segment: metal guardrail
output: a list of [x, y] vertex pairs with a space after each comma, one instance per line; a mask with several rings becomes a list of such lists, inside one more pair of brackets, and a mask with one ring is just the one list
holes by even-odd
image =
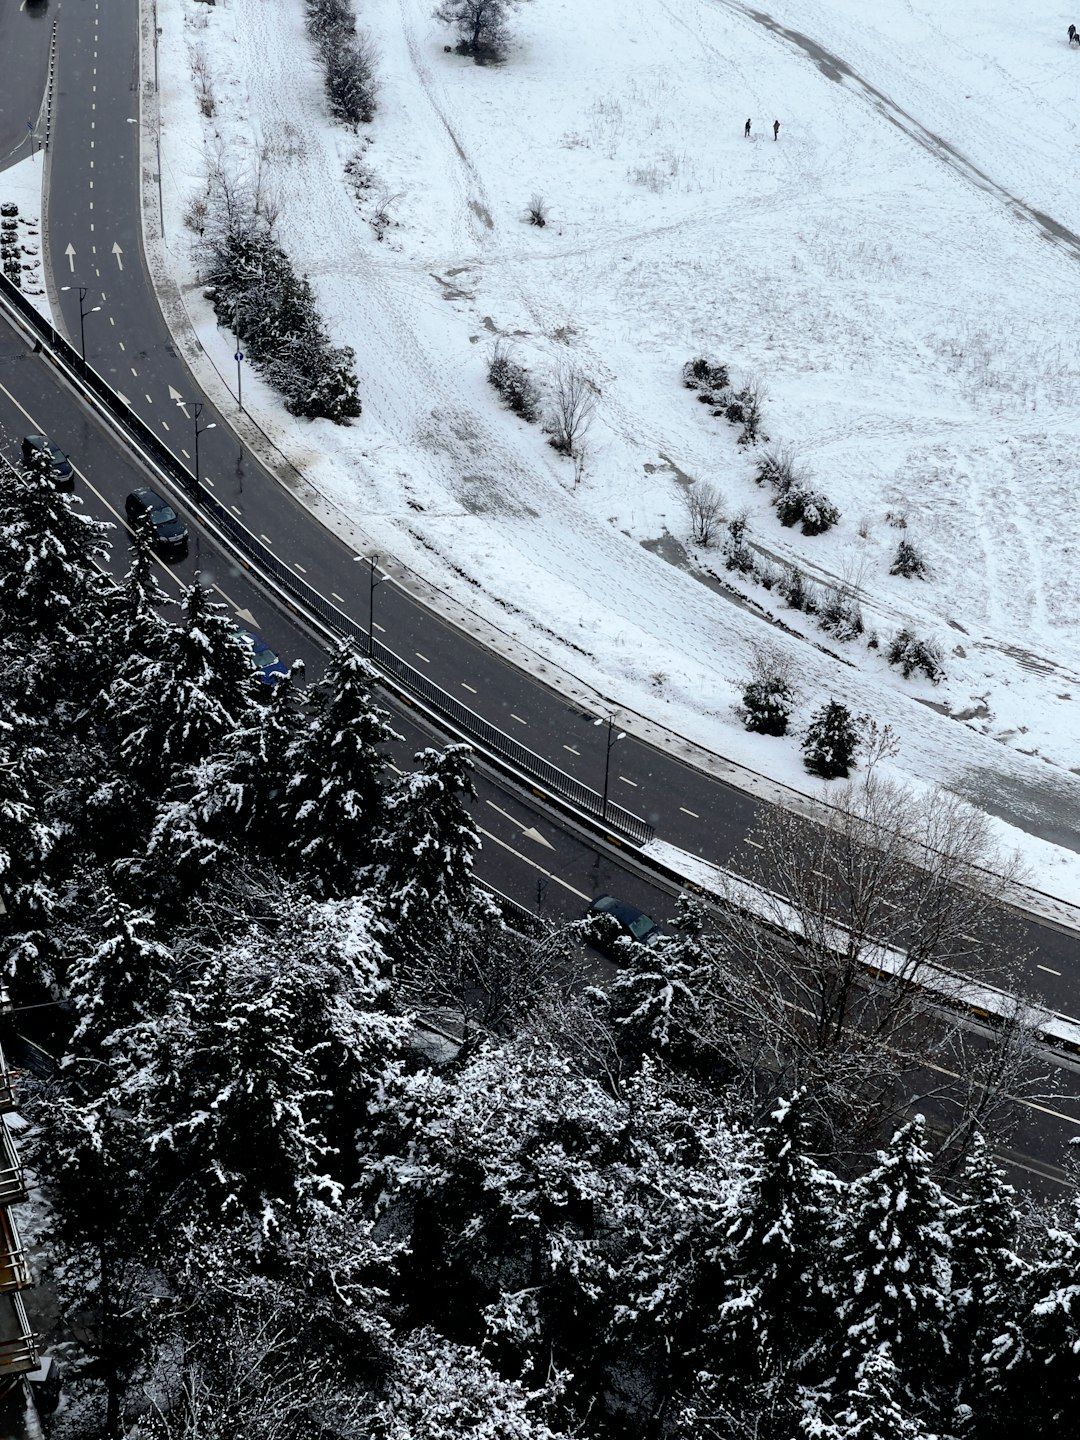
[[337, 634], [362, 642], [373, 663], [390, 679], [409, 690], [471, 739], [591, 817], [644, 845], [656, 832], [649, 822], [609, 800], [605, 806], [601, 793], [579, 781], [499, 729], [408, 664], [280, 560], [271, 550], [211, 494], [147, 425], [10, 281], [0, 273], [0, 294], [61, 357], [73, 373], [153, 459], [250, 559], [255, 567], [270, 575]]

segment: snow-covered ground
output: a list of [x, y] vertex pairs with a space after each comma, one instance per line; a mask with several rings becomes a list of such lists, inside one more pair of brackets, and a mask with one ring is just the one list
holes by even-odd
[[34, 156], [27, 156], [0, 172], [0, 203], [14, 203], [18, 208], [17, 235], [23, 269], [21, 290], [50, 322], [52, 317], [42, 278], [41, 259], [41, 225], [43, 154], [39, 149]]
[[[197, 330], [226, 377], [232, 350], [198, 291], [182, 215], [203, 186], [210, 152], [265, 171], [282, 201], [278, 232], [298, 267], [310, 274], [335, 340], [355, 346], [365, 414], [349, 429], [289, 420], [263, 385], [245, 384], [245, 396], [315, 485], [358, 519], [371, 542], [618, 704], [809, 795], [819, 788], [801, 769], [797, 740], [749, 736], [734, 716], [754, 645], [770, 638], [796, 659], [801, 720], [832, 695], [892, 728], [900, 745], [892, 767], [910, 781], [946, 784], [1002, 819], [1005, 843], [1023, 849], [1037, 888], [1080, 901], [1080, 634], [1076, 484], [1080, 412], [1080, 333], [1076, 325], [1080, 206], [1075, 180], [1080, 65], [1056, 6], [897, 0], [770, 0], [769, 20], [732, 0], [535, 0], [514, 13], [507, 63], [481, 68], [443, 49], [454, 37], [431, 18], [432, 0], [357, 0], [360, 21], [377, 37], [383, 86], [378, 118], [358, 136], [330, 122], [300, 0], [228, 0], [228, 5], [159, 0], [164, 192], [170, 263]], [[718, 550], [694, 553], [683, 506], [687, 484], [708, 479], [722, 488], [731, 514], [745, 508], [758, 551], [858, 590], [867, 626], [884, 642], [903, 624], [939, 643], [948, 674], [942, 685], [903, 680], [864, 639], [840, 644], [760, 587], [742, 588], [789, 629], [731, 599], [704, 572], [725, 574]], [[837, 528], [820, 538], [781, 528], [753, 477], [756, 456], [680, 384], [683, 361], [705, 352], [766, 385], [765, 425], [844, 512]], [[499, 336], [544, 386], [563, 362], [581, 368], [599, 392], [582, 483], [541, 432], [503, 411], [484, 377]], [[932, 570], [926, 581], [889, 576], [901, 515]], [[205, 46], [217, 106], [210, 120], [195, 108], [190, 47]], [[344, 167], [360, 151], [375, 180], [358, 206]], [[380, 241], [367, 220], [381, 191], [395, 222]], [[530, 227], [524, 209], [535, 192], [548, 201], [549, 225]]]

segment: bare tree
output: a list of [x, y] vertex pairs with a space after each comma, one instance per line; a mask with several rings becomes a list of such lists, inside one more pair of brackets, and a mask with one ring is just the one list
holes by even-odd
[[460, 36], [459, 51], [480, 60], [499, 57], [505, 49], [509, 11], [520, 4], [522, 0], [443, 0], [433, 13], [435, 18], [456, 28]]
[[[728, 1026], [727, 1050], [739, 1055], [754, 1086], [785, 1092], [807, 1085], [834, 1146], [858, 1148], [874, 1143], [882, 1125], [900, 1115], [917, 1096], [921, 1105], [985, 1125], [1002, 1114], [1000, 1075], [1013, 1092], [1033, 1066], [1034, 1012], [1024, 1005], [998, 1033], [974, 1045], [964, 1031], [979, 982], [1010, 993], [1017, 989], [1022, 956], [1018, 933], [1003, 902], [1018, 868], [999, 857], [985, 816], [943, 791], [919, 796], [882, 779], [873, 768], [841, 792], [823, 824], [778, 807], [765, 810], [753, 839], [752, 889], [733, 884], [721, 917], [716, 956], [714, 1027], [719, 1034]], [[961, 1148], [966, 1120], [941, 1122], [955, 1151]]]
[[573, 365], [562, 364], [557, 371], [554, 396], [547, 424], [552, 446], [562, 454], [574, 457], [592, 421], [598, 393], [595, 386], [582, 371]]
[[717, 529], [724, 522], [725, 500], [718, 488], [712, 482], [700, 481], [694, 483], [683, 492], [684, 503], [691, 526], [692, 537], [695, 543], [707, 548], [711, 543]]
[[531, 197], [526, 208], [529, 221], [533, 226], [542, 228], [546, 226], [548, 216], [547, 203], [543, 196], [537, 193]]

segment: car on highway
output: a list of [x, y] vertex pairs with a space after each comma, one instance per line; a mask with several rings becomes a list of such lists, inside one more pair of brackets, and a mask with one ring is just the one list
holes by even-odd
[[260, 680], [264, 685], [273, 686], [281, 678], [289, 675], [289, 668], [262, 638], [248, 630], [241, 629], [236, 632], [251, 652]]
[[616, 959], [628, 944], [655, 945], [662, 937], [663, 932], [650, 916], [633, 905], [609, 895], [601, 895], [592, 901], [586, 913], [588, 941], [593, 945]]
[[21, 444], [22, 457], [25, 464], [30, 465], [38, 457], [47, 455], [56, 487], [67, 492], [74, 489], [74, 469], [67, 455], [46, 436], [41, 434], [23, 436]]
[[169, 503], [148, 487], [140, 487], [129, 494], [125, 501], [125, 511], [129, 523], [134, 526], [143, 515], [147, 517], [153, 529], [155, 549], [164, 554], [185, 554], [188, 546], [188, 529]]

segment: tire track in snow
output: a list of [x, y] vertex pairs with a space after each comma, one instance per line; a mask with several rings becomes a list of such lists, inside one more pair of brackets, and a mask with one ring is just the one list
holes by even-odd
[[[436, 84], [429, 67], [422, 56], [420, 46], [408, 12], [408, 0], [400, 0], [402, 28], [412, 66], [428, 104], [448, 135], [457, 158], [455, 185], [465, 202], [459, 213], [475, 244], [482, 245], [495, 227], [485, 187], [474, 164], [465, 149], [447, 114], [447, 107], [436, 98]], [[468, 183], [460, 186], [458, 178], [463, 173]]]

